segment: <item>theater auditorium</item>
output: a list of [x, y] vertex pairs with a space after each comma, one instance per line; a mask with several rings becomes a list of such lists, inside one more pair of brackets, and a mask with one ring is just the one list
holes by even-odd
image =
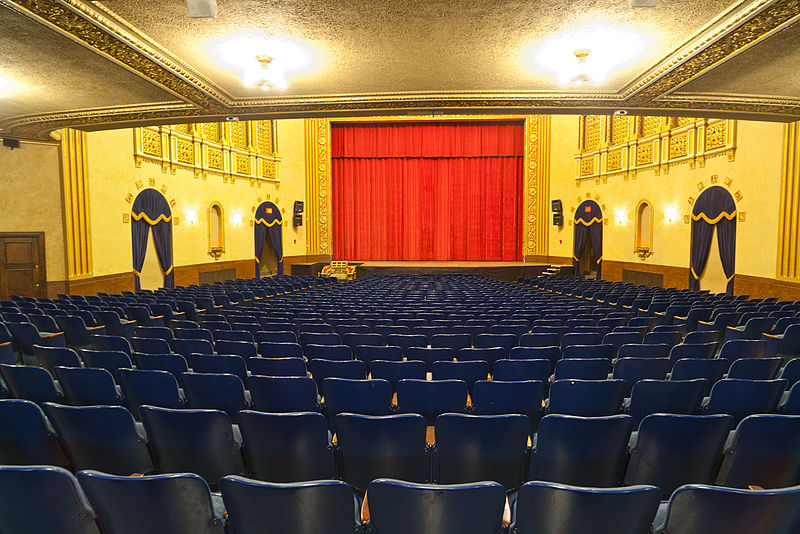
[[800, 3], [795, 0], [530, 0], [464, 1], [0, 0], [0, 534], [800, 534], [800, 76]]

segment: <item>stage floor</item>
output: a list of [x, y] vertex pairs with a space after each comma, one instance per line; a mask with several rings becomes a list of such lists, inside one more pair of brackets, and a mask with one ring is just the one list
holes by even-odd
[[[514, 281], [519, 277], [534, 277], [539, 275], [548, 268], [551, 264], [526, 262], [494, 262], [472, 261], [459, 262], [443, 261], [370, 261], [366, 262], [349, 262], [356, 267], [356, 277], [361, 278], [369, 276], [387, 274], [479, 274], [496, 279], [508, 281]], [[325, 264], [320, 262], [312, 264], [292, 264], [292, 274], [306, 274], [317, 275]], [[570, 266], [561, 268], [566, 269], [572, 270]]]

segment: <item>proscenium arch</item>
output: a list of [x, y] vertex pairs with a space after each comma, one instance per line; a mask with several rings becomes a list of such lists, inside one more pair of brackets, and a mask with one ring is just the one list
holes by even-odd
[[574, 236], [573, 257], [574, 273], [578, 273], [580, 257], [586, 244], [586, 238], [591, 239], [591, 243], [595, 254], [595, 260], [597, 265], [596, 278], [601, 280], [602, 260], [603, 256], [602, 243], [602, 238], [603, 216], [600, 206], [594, 200], [585, 200], [578, 207], [575, 212], [574, 219]]
[[733, 294], [735, 270], [736, 234], [737, 211], [735, 201], [728, 190], [720, 186], [711, 186], [701, 193], [694, 205], [691, 218], [692, 223], [691, 230], [689, 287], [694, 290], [698, 290], [700, 286], [700, 279], [705, 269], [709, 255], [714, 232], [716, 229], [718, 244], [718, 250], [727, 282], [726, 293]]
[[255, 277], [259, 277], [259, 264], [265, 241], [267, 234], [269, 234], [271, 244], [276, 256], [278, 263], [278, 275], [284, 274], [282, 242], [282, 233], [283, 217], [277, 205], [269, 201], [265, 201], [260, 204], [255, 211], [254, 220], [255, 262]]
[[135, 279], [135, 290], [141, 290], [141, 270], [144, 262], [150, 230], [152, 226], [154, 241], [159, 262], [164, 274], [164, 287], [169, 288], [174, 287], [173, 259], [172, 216], [170, 205], [165, 197], [157, 189], [147, 188], [140, 192], [133, 203], [131, 211], [132, 253], [133, 272]]

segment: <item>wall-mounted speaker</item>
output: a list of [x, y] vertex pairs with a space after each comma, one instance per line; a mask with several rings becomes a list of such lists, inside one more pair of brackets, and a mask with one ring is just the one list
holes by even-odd
[[552, 212], [556, 213], [560, 213], [563, 211], [562, 207], [562, 203], [560, 199], [555, 199], [551, 201], [551, 208]]
[[293, 209], [294, 214], [298, 214], [303, 213], [304, 209], [304, 202], [299, 200], [294, 202], [294, 211]]
[[561, 213], [554, 213], [553, 216], [553, 224], [557, 226], [563, 226], [564, 224], [563, 214]]
[[298, 213], [293, 216], [293, 226], [297, 227], [298, 226], [302, 226], [303, 221], [302, 220], [302, 214]]
[[3, 138], [2, 143], [2, 145], [12, 150], [20, 147], [20, 142], [18, 139], [10, 138]]

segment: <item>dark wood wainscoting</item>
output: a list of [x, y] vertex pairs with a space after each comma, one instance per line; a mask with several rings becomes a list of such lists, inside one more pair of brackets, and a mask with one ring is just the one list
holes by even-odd
[[734, 279], [734, 293], [749, 295], [753, 298], [759, 298], [776, 297], [780, 300], [800, 300], [800, 283], [796, 282], [737, 274]]
[[70, 294], [85, 295], [94, 295], [100, 292], [118, 294], [124, 291], [133, 291], [135, 287], [135, 279], [132, 272], [126, 272], [79, 279], [75, 279], [68, 281], [68, 289]]
[[306, 263], [310, 264], [323, 262], [327, 264], [331, 262], [331, 255], [299, 255], [295, 256], [284, 256], [283, 260], [284, 266], [284, 274], [293, 274], [292, 269], [292, 265], [301, 263], [306, 264]]
[[688, 283], [689, 271], [688, 267], [679, 267], [641, 263], [604, 260], [602, 263], [602, 278], [611, 281], [623, 281], [623, 271], [628, 271], [625, 278], [632, 281], [632, 278], [636, 278], [636, 273], [643, 273], [640, 277], [642, 281], [647, 280], [656, 280], [644, 273], [664, 276], [662, 282], [663, 287], [682, 289], [688, 288]]
[[186, 286], [200, 283], [200, 274], [203, 273], [204, 280], [222, 281], [235, 278], [253, 278], [255, 273], [255, 263], [251, 258], [246, 260], [218, 261], [217, 262], [180, 266], [176, 266], [174, 270], [176, 286]]

